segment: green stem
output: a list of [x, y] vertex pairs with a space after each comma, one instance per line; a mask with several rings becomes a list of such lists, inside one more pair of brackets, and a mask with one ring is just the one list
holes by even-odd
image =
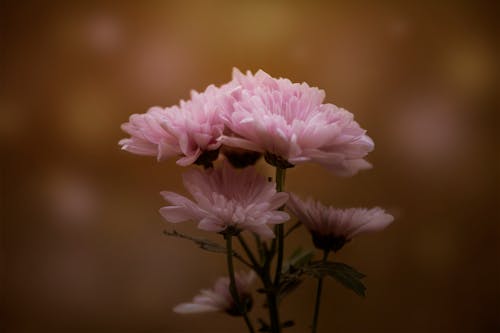
[[260, 264], [264, 265], [263, 264], [266, 259], [265, 260], [266, 256], [267, 250], [264, 243], [263, 243], [258, 234], [253, 233], [253, 234], [257, 248], [258, 248], [259, 254]]
[[233, 251], [233, 256], [243, 264], [249, 268], [252, 269], [254, 269], [254, 265], [253, 265], [247, 261], [243, 258], [237, 253]]
[[[278, 224], [276, 229], [277, 233], [276, 237], [277, 239], [278, 255], [276, 269], [275, 280], [275, 284], [276, 288], [279, 288], [282, 266], [283, 262], [284, 248], [284, 228], [283, 224]], [[276, 166], [276, 192], [282, 192], [284, 188], [286, 169], [281, 168]], [[284, 210], [284, 207], [281, 207], [280, 210]]]
[[276, 191], [278, 192], [282, 192], [284, 188], [285, 183], [286, 169], [278, 167], [276, 167], [276, 171], [275, 175], [276, 179]]
[[278, 253], [276, 269], [275, 278], [275, 284], [276, 288], [279, 288], [280, 281], [281, 277], [281, 273], [283, 264], [284, 246], [284, 235], [283, 224], [279, 224], [277, 230]]
[[279, 313], [278, 309], [276, 289], [274, 287], [270, 277], [269, 266], [266, 272], [264, 272], [263, 281], [266, 290], [267, 300], [267, 304], [269, 311], [271, 330], [272, 333], [281, 333], [281, 326], [279, 318]]
[[284, 236], [285, 238], [290, 234], [296, 229], [300, 227], [303, 224], [299, 221], [297, 222], [289, 229], [287, 231]]
[[[312, 327], [311, 331], [312, 333], [316, 333], [319, 314], [321, 296], [322, 292], [323, 284], [323, 277], [319, 277], [318, 280], [315, 305], [313, 317]], [[329, 253], [328, 249], [324, 251], [323, 260], [321, 261], [326, 262], [327, 258]]]
[[230, 285], [229, 287], [231, 295], [237, 307], [244, 319], [248, 329], [250, 333], [254, 333], [254, 329], [249, 319], [247, 314], [247, 310], [245, 305], [241, 303], [237, 289], [233, 262], [232, 257], [233, 257], [232, 244], [232, 235], [227, 234], [223, 236], [226, 240], [227, 256], [227, 262], [230, 281]]
[[253, 266], [252, 269], [254, 269], [259, 276], [261, 268], [259, 264], [255, 258], [251, 250], [244, 239], [241, 235], [242, 234], [238, 234], [238, 239], [244, 250], [251, 262]]
[[[281, 333], [281, 325], [278, 306], [279, 292], [279, 287], [283, 262], [284, 242], [284, 233], [283, 224], [280, 224], [275, 227], [276, 236], [271, 243], [269, 254], [266, 257], [263, 269], [263, 279], [264, 285], [267, 291], [267, 303], [269, 310], [271, 328], [271, 332], [276, 333]], [[275, 174], [276, 188], [276, 192], [282, 192], [284, 187], [285, 177], [285, 169], [276, 166], [276, 176]], [[274, 284], [271, 273], [271, 262], [277, 251], [277, 259], [276, 272], [274, 276]], [[282, 210], [284, 206], [279, 209]]]

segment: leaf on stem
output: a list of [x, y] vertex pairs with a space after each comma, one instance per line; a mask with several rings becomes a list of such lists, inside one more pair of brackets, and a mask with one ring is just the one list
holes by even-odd
[[297, 247], [292, 253], [287, 260], [283, 263], [283, 267], [282, 272], [284, 273], [290, 270], [291, 267], [298, 268], [300, 268], [310, 263], [311, 260], [314, 255], [314, 250], [308, 249], [302, 249], [301, 247]]
[[302, 278], [303, 272], [302, 268], [309, 264], [314, 254], [314, 250], [305, 250], [299, 247], [297, 248], [283, 264], [282, 275], [279, 288], [279, 300], [283, 299], [287, 295], [297, 288], [301, 284], [303, 280]]
[[337, 262], [324, 262], [320, 261], [318, 262], [313, 262], [308, 266], [303, 268], [305, 273], [319, 278], [320, 277], [329, 276], [333, 278], [338, 282], [358, 295], [364, 297], [365, 295], [366, 288], [362, 282], [361, 279], [365, 277], [365, 275], [359, 272], [352, 267], [346, 264]]

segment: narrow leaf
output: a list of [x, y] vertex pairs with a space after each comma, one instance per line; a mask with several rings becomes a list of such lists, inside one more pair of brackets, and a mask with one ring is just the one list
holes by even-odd
[[284, 261], [282, 272], [284, 273], [290, 270], [291, 267], [295, 268], [299, 268], [309, 263], [311, 260], [314, 254], [314, 250], [308, 249], [302, 249], [301, 247], [297, 247], [292, 253], [287, 260]]
[[366, 288], [362, 282], [357, 278], [353, 277], [353, 276], [341, 271], [336, 271], [328, 275], [330, 275], [331, 276], [340, 283], [347, 288], [351, 290], [360, 296], [365, 297], [365, 294]]
[[310, 265], [304, 268], [304, 272], [317, 278], [326, 276], [330, 276], [345, 287], [351, 290], [360, 296], [365, 296], [366, 287], [364, 285], [361, 280], [365, 275], [359, 272], [350, 266], [346, 264], [337, 262], [327, 262], [318, 261], [310, 263]]

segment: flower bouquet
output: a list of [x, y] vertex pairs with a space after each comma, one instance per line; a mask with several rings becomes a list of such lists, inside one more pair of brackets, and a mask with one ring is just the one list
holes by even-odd
[[[291, 320], [283, 320], [280, 315], [280, 304], [285, 296], [296, 289], [307, 276], [318, 280], [314, 309], [311, 309], [311, 331], [316, 333], [324, 278], [330, 277], [363, 297], [366, 289], [362, 282], [363, 274], [346, 264], [329, 260], [330, 255], [338, 251], [360, 233], [381, 230], [393, 222], [393, 217], [378, 207], [370, 209], [359, 208], [341, 209], [324, 205], [311, 199], [303, 200], [296, 195], [285, 191], [286, 169], [305, 163], [315, 163], [323, 166], [337, 176], [351, 176], [372, 166], [364, 158], [374, 147], [374, 143], [349, 112], [332, 104], [324, 103], [325, 95], [324, 91], [304, 83], [294, 83], [287, 79], [272, 77], [263, 71], [243, 73], [234, 68], [231, 81], [219, 87], [210, 84], [203, 93], [191, 92], [191, 99], [167, 108], [153, 107], [143, 114], [134, 114], [121, 128], [131, 136], [118, 142], [124, 150], [141, 155], [156, 156], [159, 162], [174, 157], [178, 165], [185, 167], [196, 165], [183, 173], [183, 183], [191, 198], [167, 191], [160, 192], [168, 204], [160, 209], [160, 215], [171, 224], [194, 220], [200, 229], [220, 235], [223, 242], [219, 243], [182, 234], [172, 229], [165, 234], [192, 240], [204, 250], [226, 254], [228, 276], [218, 279], [212, 289], [204, 289], [190, 302], [175, 306], [174, 311], [180, 313], [220, 311], [243, 319], [249, 332], [279, 332], [295, 323]], [[316, 260], [314, 251], [298, 249], [285, 257], [285, 243], [287, 236], [302, 225], [311, 233], [313, 246], [321, 253], [321, 260]], [[257, 292], [261, 295], [268, 314], [267, 318], [252, 318], [251, 311], [255, 304], [252, 294], [252, 285], [257, 279], [261, 285]], [[259, 174], [254, 165], [262, 158], [275, 169], [274, 179]], [[236, 271], [235, 261], [246, 267], [248, 271]], [[234, 242], [238, 242], [242, 252], [235, 250]]]

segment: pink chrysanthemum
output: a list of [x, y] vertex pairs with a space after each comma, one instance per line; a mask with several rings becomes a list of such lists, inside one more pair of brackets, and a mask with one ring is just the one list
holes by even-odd
[[235, 68], [231, 85], [232, 89], [232, 96], [235, 100], [230, 111], [222, 114], [226, 124], [234, 134], [222, 136], [220, 140], [226, 145], [264, 153], [269, 163], [286, 167], [290, 167], [299, 163], [312, 162], [320, 164], [340, 175], [351, 175], [360, 170], [370, 168], [370, 164], [363, 159], [374, 147], [373, 142], [354, 119], [351, 113], [332, 104], [322, 104], [325, 96], [324, 91], [310, 86], [305, 83], [299, 84], [283, 78], [275, 79], [260, 70], [254, 75], [249, 72], [245, 75]]
[[[222, 311], [232, 315], [239, 316], [240, 312], [230, 292], [230, 279], [227, 277], [222, 277], [217, 280], [213, 288], [214, 289], [205, 289], [201, 290], [200, 294], [194, 297], [192, 303], [184, 303], [177, 305], [174, 309], [175, 312], [184, 314]], [[235, 274], [236, 287], [240, 302], [245, 305], [247, 312], [252, 307], [252, 300], [250, 288], [255, 279], [255, 273], [251, 271], [247, 273], [240, 272]]]
[[329, 206], [325, 206], [321, 203], [310, 199], [304, 202], [292, 193], [286, 206], [310, 232], [312, 235], [315, 246], [320, 249], [338, 251], [345, 243], [349, 241], [355, 236], [361, 233], [381, 230], [388, 226], [394, 219], [392, 215], [386, 213], [379, 206], [371, 209], [359, 208], [339, 209]]
[[190, 101], [181, 101], [179, 106], [174, 106], [166, 108], [154, 107], [144, 114], [135, 114], [130, 117], [129, 122], [122, 125], [122, 129], [129, 134], [131, 138], [123, 139], [119, 142], [123, 149], [136, 154], [143, 155], [157, 156], [158, 160], [163, 160], [175, 156], [182, 156], [177, 160], [177, 164], [184, 166], [194, 163], [207, 164], [217, 157], [217, 152], [221, 144], [218, 140], [224, 129], [224, 125], [219, 115], [224, 97], [220, 89], [211, 85], [202, 94], [192, 90]]
[[194, 198], [194, 202], [183, 196], [172, 192], [161, 192], [162, 196], [172, 205], [160, 209], [161, 215], [169, 222], [176, 223], [191, 220], [199, 222], [198, 228], [209, 231], [222, 232], [229, 228], [236, 231], [248, 230], [260, 235], [265, 238], [275, 237], [269, 225], [282, 223], [289, 219], [289, 214], [278, 210], [288, 200], [288, 194], [281, 192], [276, 192], [274, 183], [267, 181], [263, 176], [259, 175], [252, 166], [240, 171], [234, 169], [226, 162], [221, 168], [206, 170], [190, 170], [183, 175], [183, 180], [185, 187]]

